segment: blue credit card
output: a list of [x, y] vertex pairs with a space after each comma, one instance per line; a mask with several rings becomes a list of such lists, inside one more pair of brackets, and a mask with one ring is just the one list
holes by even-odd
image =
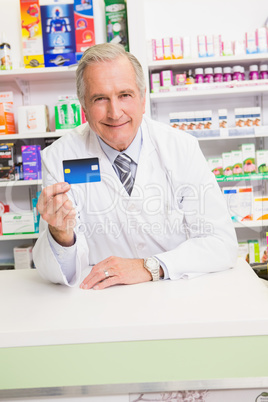
[[99, 162], [99, 158], [87, 158], [85, 159], [64, 160], [63, 163], [64, 181], [70, 184], [86, 183], [91, 182], [97, 182], [101, 181]]

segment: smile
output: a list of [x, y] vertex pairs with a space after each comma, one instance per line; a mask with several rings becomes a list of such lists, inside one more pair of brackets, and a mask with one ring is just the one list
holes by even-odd
[[121, 124], [114, 125], [106, 123], [103, 123], [104, 125], [110, 128], [114, 129], [122, 127], [129, 123], [129, 121], [126, 122]]

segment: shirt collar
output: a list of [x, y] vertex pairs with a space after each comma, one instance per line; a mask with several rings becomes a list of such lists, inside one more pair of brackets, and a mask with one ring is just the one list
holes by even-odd
[[127, 149], [121, 152], [118, 151], [111, 147], [107, 144], [97, 135], [97, 138], [101, 147], [103, 151], [106, 155], [111, 163], [113, 165], [116, 158], [120, 153], [124, 153], [128, 155], [137, 165], [138, 163], [139, 157], [142, 145], [142, 132], [140, 127], [137, 133], [137, 134]]

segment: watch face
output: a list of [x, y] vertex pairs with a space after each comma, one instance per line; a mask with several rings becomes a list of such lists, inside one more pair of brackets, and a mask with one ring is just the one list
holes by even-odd
[[150, 269], [154, 270], [159, 268], [159, 264], [158, 260], [157, 260], [153, 258], [148, 258], [146, 261], [146, 266]]

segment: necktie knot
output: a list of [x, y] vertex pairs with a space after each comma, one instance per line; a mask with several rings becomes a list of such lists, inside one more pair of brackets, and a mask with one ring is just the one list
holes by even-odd
[[123, 153], [118, 155], [114, 162], [118, 170], [120, 179], [125, 188], [129, 195], [130, 195], [134, 184], [134, 181], [132, 176], [130, 167], [131, 159], [129, 156]]

